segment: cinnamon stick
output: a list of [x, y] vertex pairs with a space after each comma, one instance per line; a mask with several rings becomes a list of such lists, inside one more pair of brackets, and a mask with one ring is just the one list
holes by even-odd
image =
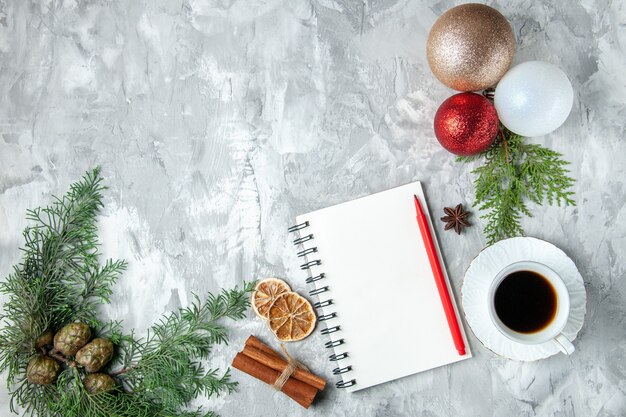
[[282, 357], [275, 351], [270, 347], [254, 336], [252, 335], [251, 334], [247, 340], [246, 339], [245, 346], [255, 347], [254, 348], [261, 350], [261, 351], [278, 358]]
[[[277, 380], [281, 373], [247, 356], [240, 352], [235, 357], [232, 363], [232, 367], [240, 370], [268, 384], [272, 385]], [[315, 397], [318, 391], [315, 387], [293, 378], [289, 378], [281, 390], [299, 404], [305, 408], [309, 408]]]
[[[253, 347], [252, 344], [246, 344], [242, 352], [243, 354], [280, 373], [282, 373], [288, 365], [288, 362], [278, 355], [268, 347], [267, 348], [270, 352]], [[291, 377], [314, 387], [319, 390], [323, 390], [326, 382], [321, 378], [301, 368], [297, 368], [291, 376]]]

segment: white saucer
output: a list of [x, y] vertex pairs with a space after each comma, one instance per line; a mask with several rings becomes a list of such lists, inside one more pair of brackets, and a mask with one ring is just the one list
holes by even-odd
[[545, 264], [559, 274], [568, 289], [570, 297], [570, 316], [562, 333], [571, 341], [575, 339], [583, 324], [586, 311], [586, 294], [582, 277], [573, 261], [561, 250], [552, 244], [539, 239], [528, 237], [517, 237], [500, 241], [486, 248], [472, 261], [465, 274], [462, 289], [462, 302], [466, 319], [475, 335], [485, 347], [497, 354], [510, 359], [525, 361], [532, 361], [546, 358], [560, 352], [556, 344], [551, 341], [535, 345], [520, 344], [505, 337], [493, 324], [489, 316], [487, 296], [490, 285], [498, 272], [511, 263], [526, 260]]

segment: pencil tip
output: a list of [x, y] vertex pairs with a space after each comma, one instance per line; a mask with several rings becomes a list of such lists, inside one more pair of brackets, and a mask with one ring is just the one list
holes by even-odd
[[414, 201], [415, 209], [417, 213], [418, 216], [422, 216], [423, 214], [422, 208], [418, 198], [417, 195], [414, 195]]

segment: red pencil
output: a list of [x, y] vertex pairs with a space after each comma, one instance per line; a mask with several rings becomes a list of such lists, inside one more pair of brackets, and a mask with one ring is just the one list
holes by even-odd
[[424, 242], [437, 287], [451, 332], [455, 347], [461, 356], [466, 354], [464, 342], [453, 306], [435, 247], [427, 220], [417, 196], [414, 194], [414, 199], [417, 215], [416, 217]]

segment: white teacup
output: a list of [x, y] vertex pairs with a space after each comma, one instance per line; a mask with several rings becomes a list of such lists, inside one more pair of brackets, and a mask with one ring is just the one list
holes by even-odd
[[[570, 308], [570, 302], [568, 290], [559, 275], [550, 268], [540, 263], [529, 261], [521, 261], [509, 265], [503, 269], [497, 274], [490, 287], [488, 297], [489, 314], [492, 321], [498, 330], [505, 336], [513, 341], [525, 344], [538, 344], [550, 341], [556, 344], [561, 351], [565, 354], [569, 354], [573, 353], [575, 349], [571, 342], [561, 333], [567, 322]], [[495, 303], [495, 298], [496, 290], [505, 278], [511, 274], [520, 271], [529, 271], [534, 272], [542, 276], [550, 283], [556, 294], [556, 311], [551, 321], [544, 327], [536, 332], [528, 333], [524, 333], [518, 332], [510, 328], [500, 320], [496, 312]]]

